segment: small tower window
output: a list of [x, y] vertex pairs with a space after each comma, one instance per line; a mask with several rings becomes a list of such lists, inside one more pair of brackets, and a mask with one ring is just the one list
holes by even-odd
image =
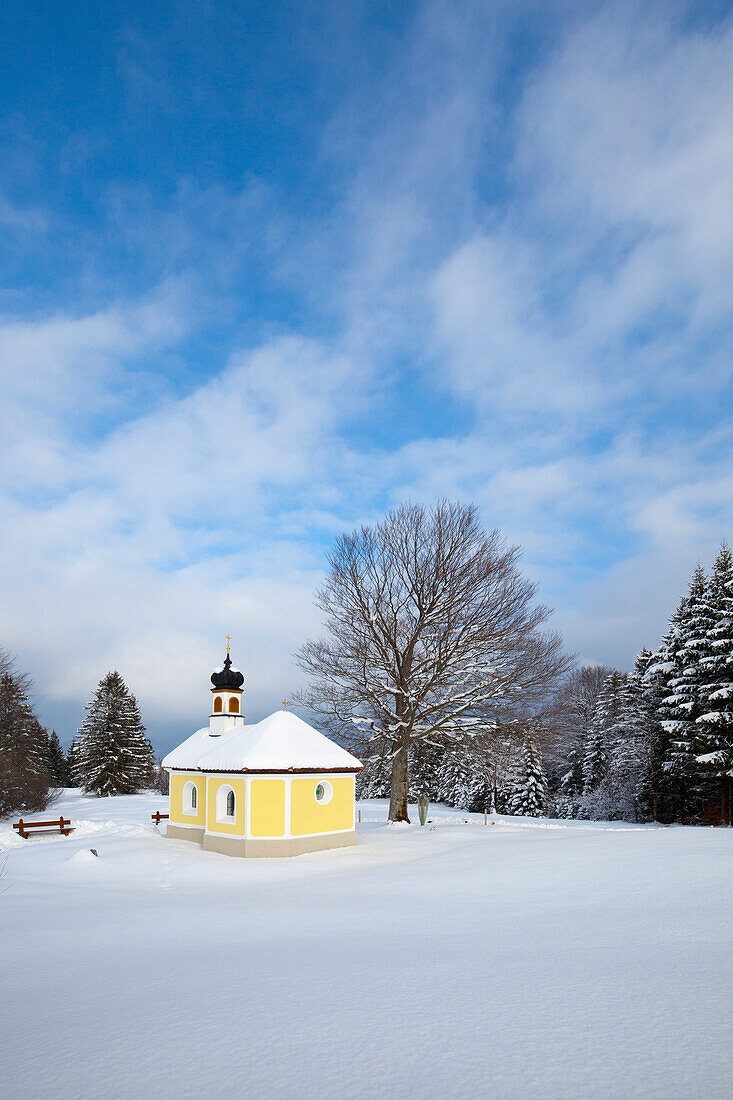
[[229, 711], [232, 713], [239, 713], [239, 699], [234, 696], [229, 699]]
[[214, 700], [214, 708], [213, 706], [214, 713], [218, 713], [222, 712], [223, 708], [223, 704], [221, 696], [217, 696]]
[[233, 818], [235, 814], [235, 797], [234, 792], [230, 790], [227, 795], [226, 806], [226, 811], [227, 817]]

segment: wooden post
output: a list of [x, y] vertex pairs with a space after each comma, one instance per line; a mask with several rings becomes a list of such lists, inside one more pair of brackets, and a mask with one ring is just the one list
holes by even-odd
[[361, 823], [361, 811], [359, 808], [358, 813], [358, 822]]
[[485, 807], [484, 812], [484, 825], [487, 825], [487, 810]]

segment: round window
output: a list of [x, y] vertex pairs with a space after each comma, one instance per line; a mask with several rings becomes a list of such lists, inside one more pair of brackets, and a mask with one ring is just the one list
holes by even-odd
[[319, 804], [324, 805], [329, 804], [333, 796], [333, 788], [331, 783], [325, 779], [317, 783], [315, 790], [315, 799]]

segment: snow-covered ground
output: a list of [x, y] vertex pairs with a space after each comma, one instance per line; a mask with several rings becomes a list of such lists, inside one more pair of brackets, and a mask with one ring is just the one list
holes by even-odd
[[0, 824], [0, 848], [8, 848], [0, 898], [2, 999], [2, 1094], [12, 1100], [158, 1100], [218, 1097], [421, 1098], [728, 1098], [733, 1090], [733, 830], [647, 827], [503, 818], [485, 827], [482, 818], [442, 808], [431, 810], [432, 826], [387, 827], [385, 803], [363, 802], [358, 847], [280, 860], [237, 860], [164, 838], [149, 818], [167, 800], [155, 795], [99, 800], [69, 792], [45, 817], [62, 812], [78, 825], [73, 836], [24, 841]]

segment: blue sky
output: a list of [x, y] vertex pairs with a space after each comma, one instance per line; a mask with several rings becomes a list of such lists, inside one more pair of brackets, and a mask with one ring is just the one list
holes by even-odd
[[697, 558], [709, 563], [721, 538], [731, 536], [731, 324], [733, 316], [733, 21], [729, 4], [638, 3], [243, 3], [55, 4], [5, 4], [0, 13], [0, 324], [3, 613], [1, 640], [35, 676], [40, 717], [68, 737], [99, 677], [116, 666], [136, 692], [157, 745], [164, 748], [207, 714], [207, 677], [228, 631], [248, 682], [249, 714], [260, 718], [299, 684], [290, 654], [319, 625], [310, 600], [335, 532], [379, 517], [391, 503], [449, 496], [478, 502], [485, 522], [525, 548], [524, 562], [571, 648], [584, 660], [630, 665], [639, 646], [655, 644]]

